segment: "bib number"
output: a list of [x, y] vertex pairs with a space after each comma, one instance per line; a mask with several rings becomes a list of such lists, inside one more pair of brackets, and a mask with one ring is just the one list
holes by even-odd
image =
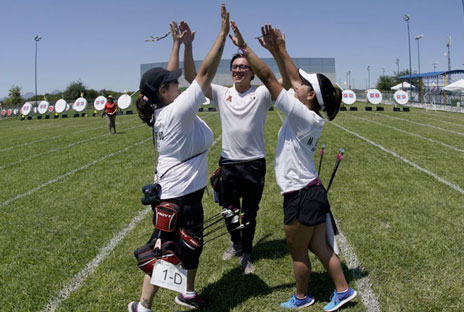
[[187, 270], [181, 268], [181, 267], [162, 260], [158, 260], [154, 266], [152, 275], [151, 280], [151, 284], [178, 292], [185, 293], [187, 288]]

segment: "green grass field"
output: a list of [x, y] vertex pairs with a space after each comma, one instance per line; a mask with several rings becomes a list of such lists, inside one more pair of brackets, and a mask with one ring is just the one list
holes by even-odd
[[[145, 243], [152, 231], [150, 210], [140, 203], [142, 185], [151, 183], [153, 175], [152, 147], [150, 129], [142, 124], [136, 115], [124, 115], [117, 118], [118, 135], [107, 135], [106, 120], [96, 117], [22, 121], [13, 118], [0, 121], [0, 311], [125, 311], [128, 302], [139, 299], [143, 274], [136, 266], [133, 251]], [[359, 296], [345, 307], [343, 311], [464, 311], [464, 305], [464, 230], [464, 115], [413, 109], [409, 112], [392, 112], [391, 106], [385, 106], [385, 112], [365, 112], [361, 103], [357, 112], [341, 112], [334, 122], [327, 123], [320, 141], [326, 148], [321, 176], [327, 185], [339, 147], [346, 151], [329, 194], [333, 212], [343, 235], [341, 259], [350, 285], [359, 291]], [[281, 122], [278, 111], [268, 112], [266, 131], [267, 153], [267, 173], [265, 190], [258, 215], [253, 257], [257, 273], [248, 277], [241, 274], [238, 261], [224, 262], [220, 257], [230, 241], [226, 235], [205, 246], [196, 282], [197, 290], [211, 302], [213, 311], [280, 311], [279, 303], [287, 300], [294, 290], [293, 271], [283, 232], [282, 198], [276, 185], [273, 167], [274, 151]], [[310, 288], [317, 302], [306, 311], [322, 311], [334, 287], [318, 259], [311, 255], [313, 267]], [[175, 292], [162, 289], [155, 298], [154, 311], [185, 311], [174, 303]], [[215, 138], [221, 135], [218, 112], [198, 113], [213, 130]], [[209, 153], [210, 173], [216, 169], [222, 143], [218, 140]], [[205, 216], [210, 216], [220, 210], [211, 197], [204, 193]]]

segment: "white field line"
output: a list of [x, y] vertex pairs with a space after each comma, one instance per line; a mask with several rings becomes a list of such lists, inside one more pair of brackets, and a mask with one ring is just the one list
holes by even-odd
[[[442, 114], [441, 113], [439, 117], [442, 118], [459, 122], [462, 122], [464, 119], [464, 114], [460, 113], [462, 114], [457, 114], [454, 116], [446, 115]], [[417, 114], [420, 114], [426, 116], [433, 116], [436, 114], [431, 114], [427, 112], [419, 111], [414, 112]], [[446, 112], [444, 113], [449, 113], [447, 112]], [[438, 115], [437, 116], [438, 118]], [[456, 117], [458, 118], [455, 118]]]
[[[139, 213], [128, 225], [115, 236], [112, 239], [106, 246], [100, 249], [100, 251], [94, 259], [90, 262], [79, 272], [73, 277], [69, 284], [68, 284], [56, 295], [50, 299], [47, 305], [43, 310], [45, 312], [52, 312], [56, 310], [64, 300], [65, 300], [75, 291], [81, 288], [85, 281], [105, 259], [116, 248], [120, 241], [134, 229], [137, 223], [141, 221], [151, 210], [151, 208], [147, 208]], [[211, 147], [212, 147], [222, 138], [219, 135], [214, 141]], [[140, 142], [136, 144], [143, 143]], [[145, 142], [147, 139], [142, 142]]]
[[[431, 115], [426, 115], [424, 112], [422, 116], [429, 120], [441, 123], [446, 123], [455, 126], [460, 127], [464, 127], [464, 123], [460, 123], [462, 124], [452, 122], [445, 120], [441, 116], [439, 117], [443, 119], [438, 119], [431, 117]], [[461, 121], [464, 122], [464, 115], [463, 118]]]
[[[105, 135], [101, 135], [93, 137], [83, 140], [69, 144], [63, 147], [58, 148], [46, 151], [46, 152], [35, 154], [27, 158], [10, 163], [9, 164], [4, 166], [0, 166], [0, 170], [3, 169], [8, 168], [13, 166], [30, 160], [41, 156], [59, 151], [84, 143], [94, 140], [98, 138], [107, 136], [107, 134], [103, 134]], [[135, 126], [128, 128], [122, 129], [125, 130], [129, 130], [140, 127], [144, 126], [143, 124], [141, 125]]]
[[104, 160], [122, 153], [125, 152], [134, 147], [142, 144], [151, 139], [151, 137], [129, 146], [123, 149], [107, 155], [95, 160], [80, 167], [72, 170], [62, 175], [48, 181], [32, 189], [27, 192], [20, 194], [1, 203], [0, 204], [0, 208], [1, 208], [17, 200], [30, 195], [40, 190], [49, 185], [59, 181], [75, 173], [83, 170]]
[[380, 304], [377, 296], [373, 290], [372, 285], [368, 276], [368, 275], [363, 273], [364, 269], [343, 233], [339, 229], [339, 233], [336, 237], [339, 244], [345, 260], [350, 272], [354, 278], [356, 284], [358, 289], [358, 292], [365, 307], [368, 312], [381, 312]]
[[[62, 135], [52, 136], [53, 137], [48, 137], [33, 141], [20, 144], [1, 149], [0, 148], [0, 152], [2, 152], [17, 148], [26, 146], [41, 142], [48, 140], [50, 140], [65, 136], [63, 133]], [[91, 131], [104, 128], [107, 128], [107, 126], [101, 126], [97, 127], [89, 129], [85, 129], [78, 131], [74, 132], [68, 135], [72, 135], [84, 132]]]
[[393, 151], [389, 150], [381, 145], [370, 140], [362, 136], [357, 133], [343, 127], [343, 126], [333, 123], [335, 122], [330, 122], [330, 124], [335, 126], [347, 132], [372, 145], [393, 156], [399, 159], [430, 176], [442, 183], [450, 187], [463, 195], [464, 195], [464, 189], [463, 189], [457, 185], [450, 182], [441, 177], [427, 169], [423, 168], [415, 163], [409, 160]]
[[100, 249], [96, 257], [74, 276], [71, 280], [59, 293], [49, 300], [48, 304], [44, 307], [43, 311], [51, 312], [56, 310], [60, 306], [61, 302], [65, 300], [75, 291], [79, 289], [87, 278], [94, 273], [96, 269], [115, 248], [127, 234], [129, 234], [142, 219], [151, 211], [151, 207], [149, 207], [141, 211], [140, 211], [138, 215], [133, 218], [131, 222], [112, 238], [108, 244]]
[[399, 120], [405, 121], [422, 126], [424, 126], [432, 128], [439, 130], [448, 132], [459, 135], [464, 136], [464, 133], [451, 130], [427, 124], [425, 124], [417, 122], [402, 118], [387, 115], [383, 114], [375, 113], [374, 114], [381, 116]]
[[[341, 230], [339, 225], [338, 227], [339, 233], [336, 238], [338, 243], [340, 247], [348, 268], [354, 279], [357, 286], [357, 290], [361, 298], [361, 300], [368, 312], [377, 312], [381, 311], [379, 301], [377, 296], [373, 290], [371, 285], [370, 279], [366, 274], [364, 277], [362, 273], [364, 270], [361, 263], [358, 259], [355, 253], [351, 247], [348, 241]], [[278, 110], [277, 113], [283, 123], [283, 118]], [[338, 224], [338, 220], [334, 217], [335, 220], [338, 226]]]
[[400, 132], [426, 140], [433, 143], [438, 144], [453, 150], [464, 153], [464, 149], [461, 149], [451, 145], [431, 139], [411, 132], [391, 126], [378, 122], [374, 121], [364, 118], [357, 116], [353, 115], [351, 116], [374, 124], [375, 124], [395, 130]]

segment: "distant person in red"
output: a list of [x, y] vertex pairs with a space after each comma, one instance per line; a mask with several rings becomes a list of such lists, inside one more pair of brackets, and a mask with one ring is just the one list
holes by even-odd
[[116, 131], [116, 118], [117, 110], [119, 109], [116, 102], [114, 102], [112, 95], [109, 95], [103, 111], [102, 118], [104, 114], [106, 114], [109, 134], [111, 134], [111, 128], [113, 128], [114, 134], [118, 133]]

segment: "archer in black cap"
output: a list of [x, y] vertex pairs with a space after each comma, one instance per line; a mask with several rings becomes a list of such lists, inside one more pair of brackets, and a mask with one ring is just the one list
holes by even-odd
[[153, 68], [145, 72], [141, 79], [139, 89], [140, 89], [140, 93], [146, 96], [151, 104], [161, 104], [158, 95], [160, 90], [159, 89], [173, 82], [177, 82], [182, 73], [182, 69], [175, 69], [171, 71], [158, 67], [157, 68]]

